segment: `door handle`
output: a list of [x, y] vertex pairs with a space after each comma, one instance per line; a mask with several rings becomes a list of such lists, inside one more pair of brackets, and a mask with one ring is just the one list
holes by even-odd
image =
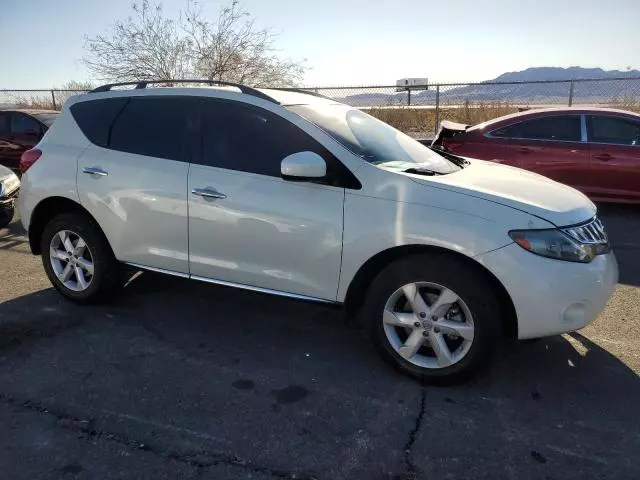
[[207, 198], [224, 199], [228, 196], [219, 192], [212, 188], [207, 187], [205, 188], [196, 188], [192, 189], [192, 194]]
[[83, 173], [91, 175], [102, 176], [107, 176], [108, 174], [107, 172], [99, 167], [84, 167], [82, 171]]
[[612, 155], [605, 153], [597, 155], [594, 156], [594, 159], [595, 158], [602, 161], [608, 161], [612, 159], [613, 157]]
[[525, 147], [522, 147], [518, 149], [519, 154], [520, 153], [527, 154], [532, 153], [533, 150], [529, 148]]

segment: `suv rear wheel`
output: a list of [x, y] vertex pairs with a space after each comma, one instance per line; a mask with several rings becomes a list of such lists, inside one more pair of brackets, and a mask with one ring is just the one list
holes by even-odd
[[414, 255], [394, 262], [384, 269], [375, 279], [367, 295], [363, 312], [368, 323], [373, 341], [382, 358], [402, 372], [424, 381], [432, 383], [454, 383], [468, 377], [486, 364], [494, 350], [499, 336], [500, 312], [494, 293], [481, 273], [453, 256], [445, 255]]
[[78, 303], [92, 303], [104, 300], [113, 294], [119, 285], [120, 275], [120, 268], [103, 234], [91, 219], [77, 213], [65, 213], [54, 217], [46, 226], [41, 237], [41, 248], [43, 264], [47, 275], [55, 288], [67, 298]]

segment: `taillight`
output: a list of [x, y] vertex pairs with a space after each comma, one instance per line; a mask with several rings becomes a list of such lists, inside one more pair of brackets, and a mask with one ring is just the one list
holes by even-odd
[[40, 158], [42, 154], [41, 150], [37, 149], [31, 149], [24, 152], [21, 157], [19, 167], [20, 165], [20, 172], [24, 173]]

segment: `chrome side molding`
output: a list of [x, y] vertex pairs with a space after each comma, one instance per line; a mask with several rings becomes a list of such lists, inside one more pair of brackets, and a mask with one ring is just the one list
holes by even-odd
[[188, 279], [225, 286], [274, 295], [281, 296], [306, 301], [318, 303], [334, 304], [339, 303], [334, 301], [311, 296], [302, 295], [288, 292], [249, 285], [226, 281], [207, 277], [203, 277], [154, 267], [147, 266], [130, 262], [125, 262], [127, 265], [141, 269]]
[[185, 273], [177, 272], [154, 267], [151, 267], [139, 264], [129, 262], [125, 262], [127, 265], [144, 270], [152, 271], [154, 272], [161, 273], [178, 277], [183, 278], [189, 278], [189, 274]]

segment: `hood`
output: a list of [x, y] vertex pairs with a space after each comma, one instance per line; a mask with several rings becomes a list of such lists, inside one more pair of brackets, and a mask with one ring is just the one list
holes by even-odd
[[452, 174], [433, 176], [403, 173], [418, 182], [451, 190], [464, 194], [484, 199], [532, 214], [559, 226], [573, 225], [591, 219], [596, 213], [596, 207], [585, 195], [573, 188], [532, 172], [500, 164], [474, 159], [467, 159], [470, 163], [466, 167]]

